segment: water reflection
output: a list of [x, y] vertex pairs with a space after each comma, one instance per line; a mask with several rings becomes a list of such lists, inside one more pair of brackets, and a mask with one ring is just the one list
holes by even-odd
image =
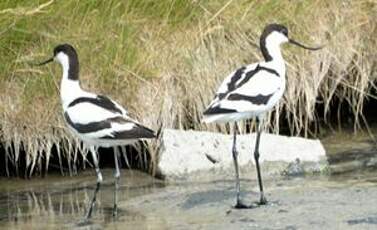
[[[118, 216], [114, 218], [112, 214], [113, 196], [114, 188], [111, 170], [104, 171], [104, 174], [106, 179], [102, 188], [98, 194], [98, 198], [95, 209], [93, 213], [93, 218], [88, 224], [81, 224], [89, 202], [95, 188], [95, 177], [90, 176], [67, 178], [50, 178], [27, 181], [18, 180], [18, 184], [10, 180], [1, 180], [0, 199], [0, 228], [11, 229], [53, 229], [57, 228], [78, 229], [86, 228], [93, 229], [102, 228], [108, 225], [114, 227], [122, 227], [122, 229], [132, 229], [132, 223], [134, 223], [142, 229], [147, 228], [148, 222], [145, 217], [140, 213], [127, 209], [127, 200], [134, 197], [151, 193], [165, 186], [161, 182], [157, 181], [150, 177], [136, 172], [123, 172], [121, 183], [118, 194], [120, 206]], [[127, 226], [121, 226], [123, 222], [128, 222]]]
[[85, 202], [88, 198], [88, 189], [74, 189], [61, 192], [49, 192], [48, 190], [44, 192], [38, 192], [31, 190], [19, 192], [9, 192], [4, 196], [1, 197], [1, 207], [8, 206], [7, 213], [1, 215], [0, 220], [9, 219], [20, 220], [20, 219], [35, 215], [41, 215], [58, 216], [64, 213], [69, 213], [73, 215], [78, 215], [84, 211], [85, 207]]

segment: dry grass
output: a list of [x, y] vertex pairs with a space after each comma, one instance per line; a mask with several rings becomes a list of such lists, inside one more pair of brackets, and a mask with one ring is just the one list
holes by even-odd
[[[287, 62], [287, 90], [276, 111], [271, 112], [265, 128], [278, 134], [281, 120], [287, 120], [292, 135], [311, 135], [313, 125], [330, 114], [339, 113], [331, 107], [335, 98], [343, 102], [353, 110], [355, 131], [364, 123], [363, 102], [376, 96], [370, 94], [376, 77], [377, 19], [377, 3], [372, 0], [350, 1], [345, 0], [315, 1], [304, 1], [294, 4], [289, 1], [226, 0], [216, 1], [172, 0], [150, 1], [113, 1], [27, 1], [23, 2], [3, 1], [0, 5], [0, 135], [11, 162], [17, 163], [20, 149], [26, 150], [29, 173], [42, 161], [48, 161], [51, 145], [62, 145], [62, 160], [77, 161], [77, 141], [72, 139], [64, 127], [58, 95], [60, 68], [56, 65], [40, 68], [33, 67], [29, 64], [50, 56], [54, 45], [64, 42], [72, 43], [78, 50], [81, 64], [82, 85], [87, 89], [110, 95], [128, 108], [140, 121], [153, 128], [172, 128], [227, 131], [225, 126], [207, 125], [201, 123], [201, 113], [212, 98], [217, 87], [224, 77], [236, 67], [261, 60], [258, 37], [265, 24], [280, 21], [288, 26], [291, 36], [309, 45], [326, 44], [326, 48], [316, 52], [310, 52], [286, 45], [283, 52]], [[323, 103], [325, 109], [323, 114], [319, 114], [314, 110], [317, 103]], [[151, 144], [152, 159], [157, 148]]]

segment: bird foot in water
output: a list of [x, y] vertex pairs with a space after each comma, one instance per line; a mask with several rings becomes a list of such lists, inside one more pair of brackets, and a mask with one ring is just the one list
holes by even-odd
[[76, 226], [79, 227], [86, 227], [92, 225], [93, 223], [90, 219], [84, 218], [84, 219], [77, 223]]
[[260, 205], [264, 205], [268, 204], [268, 203], [267, 199], [263, 196], [259, 199], [261, 200], [256, 204]]
[[118, 215], [118, 209], [117, 205], [114, 205], [112, 212], [112, 216], [115, 217], [119, 216]]
[[262, 196], [257, 204], [260, 205], [264, 205], [268, 204], [267, 199], [263, 196]]
[[234, 207], [236, 209], [249, 209], [256, 208], [258, 205], [253, 204], [249, 205], [247, 205], [240, 201], [237, 201], [236, 205], [232, 207]]

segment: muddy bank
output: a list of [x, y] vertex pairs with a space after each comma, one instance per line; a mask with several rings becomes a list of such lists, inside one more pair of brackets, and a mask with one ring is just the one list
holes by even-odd
[[[269, 179], [266, 184], [267, 196], [270, 202], [267, 206], [249, 210], [237, 210], [230, 208], [234, 201], [234, 189], [232, 181], [219, 181], [197, 185], [190, 185], [188, 190], [181, 187], [171, 188], [167, 191], [128, 201], [128, 207], [134, 210], [141, 211], [151, 219], [163, 220], [166, 226], [172, 229], [373, 229], [377, 228], [377, 211], [375, 207], [377, 200], [376, 176], [367, 180], [351, 179], [345, 182], [326, 178], [313, 177], [315, 178], [299, 178], [287, 180], [279, 180]], [[250, 202], [255, 202], [258, 198], [256, 181], [244, 180], [242, 184], [244, 198]]]
[[[210, 179], [199, 182], [183, 182], [166, 184], [145, 174], [133, 171], [123, 170], [120, 191], [120, 215], [113, 219], [111, 210], [113, 199], [112, 170], [104, 170], [105, 184], [99, 194], [98, 204], [92, 221], [89, 225], [81, 226], [77, 224], [82, 220], [87, 203], [93, 191], [95, 183], [95, 177], [91, 173], [72, 178], [50, 177], [46, 179], [35, 179], [26, 183], [10, 180], [1, 180], [0, 199], [0, 228], [9, 229], [27, 229], [31, 227], [41, 229], [181, 229], [324, 229], [372, 229], [377, 227], [377, 211], [375, 207], [377, 200], [377, 177], [374, 173], [331, 177], [325, 176], [297, 177], [265, 176], [265, 185], [267, 197], [271, 202], [266, 206], [248, 210], [236, 210], [231, 208], [234, 203], [234, 182], [230, 176], [215, 180]], [[254, 202], [258, 199], [257, 184], [252, 175], [244, 172], [242, 176], [242, 195], [246, 202]]]

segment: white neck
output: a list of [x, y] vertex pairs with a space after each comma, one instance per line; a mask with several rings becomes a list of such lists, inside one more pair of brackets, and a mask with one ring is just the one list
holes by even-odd
[[279, 44], [275, 42], [270, 39], [267, 38], [266, 41], [266, 48], [269, 54], [272, 58], [272, 61], [279, 62], [284, 62], [284, 59], [283, 59], [280, 47], [280, 44]]
[[286, 42], [285, 40], [286, 38], [275, 32], [274, 33], [267, 37], [266, 40], [265, 46], [268, 53], [272, 60], [268, 61], [279, 73], [283, 80], [284, 78], [285, 80], [285, 73], [286, 71], [285, 62], [282, 55], [280, 47], [282, 43]]
[[274, 32], [267, 37], [265, 41], [265, 47], [268, 54], [270, 58], [270, 60], [266, 62], [267, 66], [269, 66], [274, 69], [278, 72], [283, 81], [285, 81], [285, 77], [286, 69], [285, 62], [282, 55], [280, 47], [282, 43], [286, 42], [287, 39], [279, 34], [275, 32]]
[[284, 63], [284, 60], [282, 56], [280, 47], [282, 43], [288, 42], [288, 38], [284, 35], [275, 31], [274, 31], [265, 38], [265, 44], [264, 44], [268, 54], [272, 60], [271, 61]]
[[69, 79], [69, 60], [67, 55], [63, 54], [58, 54], [56, 58], [61, 65], [63, 70], [63, 74], [61, 82], [60, 90], [60, 94], [63, 107], [63, 108], [67, 108], [68, 104], [78, 97], [84, 93], [80, 86], [80, 84], [78, 80], [73, 80]]

